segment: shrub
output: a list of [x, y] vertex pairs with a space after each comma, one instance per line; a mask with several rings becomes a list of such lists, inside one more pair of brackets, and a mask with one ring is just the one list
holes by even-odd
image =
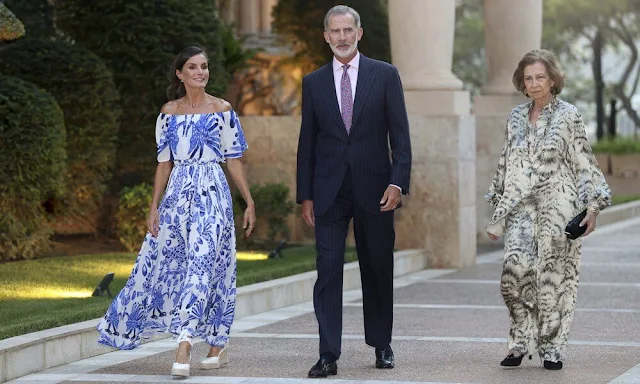
[[257, 48], [246, 48], [245, 44], [249, 37], [247, 36], [236, 37], [232, 25], [226, 25], [223, 23], [220, 24], [220, 36], [223, 54], [223, 64], [227, 76], [227, 80], [231, 80], [235, 73], [248, 68], [251, 66], [251, 60], [262, 50]]
[[210, 59], [209, 67], [210, 75], [208, 92], [219, 95], [223, 94], [226, 82], [219, 33], [219, 24], [215, 2], [208, 0], [195, 0], [187, 2], [175, 0], [158, 1], [154, 0], [96, 0], [89, 2], [82, 0], [56, 0], [56, 24], [65, 35], [93, 51], [103, 59], [114, 75], [114, 79], [122, 98], [123, 116], [118, 137], [117, 173], [120, 184], [130, 186], [151, 179], [156, 165], [155, 156], [154, 124], [161, 107], [166, 101], [165, 90], [169, 84], [166, 76], [173, 59], [187, 45], [202, 45], [206, 50]]
[[6, 200], [0, 203], [0, 235], [0, 261], [4, 261], [22, 259], [28, 259], [36, 257], [42, 252], [49, 249], [49, 241], [52, 231], [40, 207], [35, 206], [18, 209], [14, 206], [8, 205]]
[[0, 147], [5, 160], [0, 168], [0, 244], [0, 260], [9, 260], [33, 257], [48, 247], [50, 232], [42, 205], [47, 200], [64, 194], [63, 178], [66, 166], [65, 139], [65, 131], [63, 113], [53, 98], [33, 84], [13, 77], [0, 76]]
[[17, 39], [24, 36], [25, 30], [23, 23], [0, 1], [0, 41], [9, 41]]
[[621, 137], [619, 136], [613, 139], [607, 139], [601, 140], [591, 146], [594, 153], [624, 154], [633, 153], [640, 153], [640, 140], [628, 137]]
[[117, 221], [116, 226], [116, 233], [119, 240], [127, 250], [132, 252], [139, 249], [147, 232], [146, 224], [145, 222], [149, 213], [149, 206], [152, 199], [153, 187], [148, 184], [144, 183], [131, 187], [125, 187], [121, 194], [120, 201], [116, 217]]
[[[293, 212], [294, 204], [289, 198], [289, 188], [282, 183], [252, 186], [250, 190], [256, 207], [256, 214], [258, 221], [258, 225], [251, 237], [246, 240], [242, 228], [244, 211], [247, 205], [239, 192], [235, 192], [233, 198], [233, 207], [235, 218], [237, 244], [238, 248], [262, 246], [271, 248], [279, 239], [288, 237], [289, 231], [286, 221], [289, 215]], [[116, 214], [116, 234], [121, 243], [130, 251], [138, 250], [147, 231], [146, 222], [152, 197], [153, 189], [151, 185], [145, 183], [132, 187], [125, 187], [121, 194], [118, 210]]]
[[4, 0], [4, 4], [23, 22], [26, 32], [26, 37], [33, 37], [50, 38], [56, 35], [54, 24], [54, 13], [55, 7], [47, 0]]
[[[287, 224], [287, 218], [293, 211], [294, 204], [289, 198], [289, 188], [281, 182], [277, 184], [255, 185], [251, 187], [251, 196], [256, 206], [256, 215], [258, 219], [258, 225], [254, 232], [249, 239], [245, 238], [242, 228], [242, 224], [246, 203], [239, 192], [234, 192], [233, 201], [233, 211], [236, 218], [236, 235], [238, 248], [262, 246], [272, 247], [279, 239], [289, 237], [289, 228]], [[116, 235], [127, 250], [133, 252], [138, 250], [147, 231], [146, 221], [153, 193], [153, 186], [144, 183], [131, 187], [125, 187], [120, 195], [120, 201], [116, 215]]]
[[254, 247], [261, 243], [266, 247], [272, 247], [278, 240], [289, 237], [289, 229], [286, 222], [289, 215], [293, 212], [294, 204], [289, 198], [289, 188], [283, 183], [271, 183], [264, 185], [255, 185], [250, 188], [251, 194], [255, 205], [257, 221], [257, 225], [253, 233], [249, 239], [245, 238], [242, 228], [244, 211], [246, 208], [246, 203], [239, 192], [234, 192], [234, 212], [236, 219], [236, 231], [238, 243], [238, 247]]
[[85, 218], [98, 210], [106, 184], [110, 178], [115, 156], [115, 141], [117, 137], [118, 119], [121, 113], [118, 93], [113, 82], [112, 75], [103, 62], [94, 54], [86, 49], [63, 42], [25, 38], [10, 45], [0, 52], [0, 73], [19, 77], [38, 85], [55, 97], [64, 114], [67, 137], [68, 166], [65, 181], [67, 188], [67, 193], [61, 201], [61, 213], [74, 218]]

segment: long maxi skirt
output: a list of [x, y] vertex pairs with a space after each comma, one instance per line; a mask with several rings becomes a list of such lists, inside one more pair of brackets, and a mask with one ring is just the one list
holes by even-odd
[[226, 345], [234, 316], [236, 293], [236, 265], [235, 232], [231, 196], [226, 178], [219, 164], [215, 162], [186, 161], [175, 161], [164, 197], [159, 207], [160, 223], [157, 239], [147, 233], [127, 283], [114, 300], [97, 327], [99, 334], [99, 343], [121, 349], [133, 349], [154, 332], [170, 333], [179, 337], [202, 337], [209, 345], [221, 347]]

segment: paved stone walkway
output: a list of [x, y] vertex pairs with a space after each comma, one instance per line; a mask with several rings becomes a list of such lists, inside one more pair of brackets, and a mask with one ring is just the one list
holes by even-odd
[[[623, 384], [640, 383], [640, 218], [600, 228], [584, 242], [578, 305], [570, 340], [569, 352], [563, 371], [546, 371], [537, 357], [514, 369], [503, 369], [498, 364], [506, 353], [507, 313], [499, 292], [502, 251], [493, 252], [480, 256], [476, 266], [459, 270], [425, 270], [396, 280], [394, 335], [392, 344], [396, 357], [396, 369], [380, 371], [374, 368], [373, 349], [364, 344], [360, 291], [345, 292], [343, 355], [339, 361], [338, 376], [328, 379], [306, 380], [307, 371], [317, 358], [317, 327], [310, 302], [238, 320], [234, 325], [229, 366], [216, 371], [200, 370], [198, 360], [206, 354], [207, 346], [200, 342], [193, 346], [192, 376], [181, 383], [283, 383], [288, 384], [311, 383], [434, 383], [485, 383], [489, 384], [538, 383], [612, 383]], [[15, 380], [11, 383], [122, 383], [171, 383], [169, 369], [174, 357], [175, 342], [166, 339], [145, 344], [135, 351], [116, 352], [51, 369]]]

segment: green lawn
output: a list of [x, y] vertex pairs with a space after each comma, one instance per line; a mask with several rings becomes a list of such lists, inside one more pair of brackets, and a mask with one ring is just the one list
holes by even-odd
[[612, 203], [613, 205], [620, 204], [637, 200], [640, 200], [640, 196], [628, 196], [622, 195], [622, 196], [613, 194], [612, 199]]
[[[44, 259], [5, 263], [0, 264], [0, 339], [100, 317], [104, 314], [112, 300], [107, 297], [91, 297], [94, 288], [104, 275], [114, 271], [115, 277], [109, 288], [114, 295], [123, 287], [131, 271], [136, 255], [129, 253], [111, 253], [76, 256], [53, 257]], [[293, 247], [282, 251], [282, 258], [252, 261], [238, 260], [237, 273], [239, 286], [260, 282], [308, 271], [315, 270], [315, 251], [313, 247]], [[355, 250], [348, 250], [346, 258], [346, 262], [356, 260]], [[239, 257], [258, 252], [239, 253]]]

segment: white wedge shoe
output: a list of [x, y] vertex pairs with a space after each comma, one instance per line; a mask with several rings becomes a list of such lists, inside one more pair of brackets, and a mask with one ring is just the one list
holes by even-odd
[[[188, 363], [185, 364], [183, 363], [174, 362], [172, 366], [171, 373], [172, 378], [179, 379], [184, 378], [188, 378], [190, 375], [190, 364]], [[177, 340], [178, 346], [181, 342], [185, 341], [189, 342], [190, 345], [192, 345], [192, 339], [184, 330]], [[191, 350], [189, 353], [189, 363], [191, 360]]]
[[171, 376], [175, 378], [188, 378], [190, 375], [190, 364], [185, 364], [174, 362], [171, 371]]
[[229, 363], [228, 352], [227, 346], [225, 346], [220, 352], [218, 356], [210, 357], [205, 358], [201, 361], [202, 369], [217, 369]]

